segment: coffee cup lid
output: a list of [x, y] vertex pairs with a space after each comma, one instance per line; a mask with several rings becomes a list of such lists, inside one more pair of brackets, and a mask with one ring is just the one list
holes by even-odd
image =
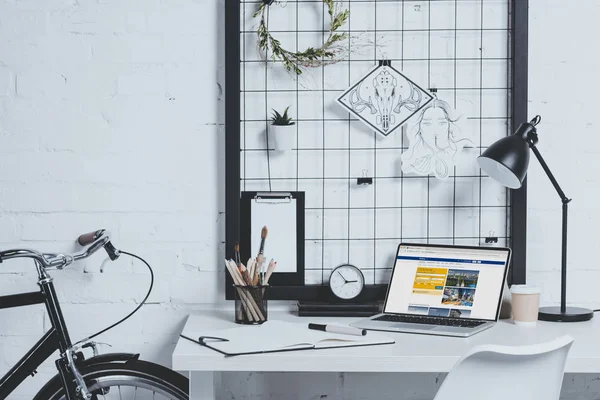
[[542, 290], [538, 287], [526, 285], [512, 285], [510, 289], [512, 294], [540, 294]]

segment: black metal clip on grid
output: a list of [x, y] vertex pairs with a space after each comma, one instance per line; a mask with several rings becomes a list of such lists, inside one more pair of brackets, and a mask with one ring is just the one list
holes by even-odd
[[292, 200], [292, 194], [288, 192], [256, 192], [258, 193], [254, 196], [254, 200], [258, 203], [290, 203]]
[[358, 178], [357, 179], [357, 185], [363, 186], [364, 185], [372, 185], [373, 183], [373, 178], [367, 176], [368, 171], [367, 170], [363, 170], [363, 176]]
[[491, 232], [490, 232], [489, 236], [485, 238], [485, 244], [497, 244], [498, 242], [498, 238], [493, 231]]
[[[381, 60], [379, 60], [379, 66], [390, 66], [391, 68], [391, 60], [385, 59]], [[262, 1], [266, 1], [268, 0], [264, 0]]]
[[262, 1], [265, 5], [269, 6], [275, 1], [273, 0], [262, 0]]

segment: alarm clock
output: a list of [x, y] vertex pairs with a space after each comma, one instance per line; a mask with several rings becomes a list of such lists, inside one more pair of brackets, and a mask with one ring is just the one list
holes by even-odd
[[339, 299], [344, 300], [351, 300], [357, 298], [363, 290], [365, 285], [365, 279], [363, 274], [360, 269], [359, 269], [353, 265], [348, 264], [344, 264], [335, 268], [330, 275], [329, 284], [330, 289], [333, 295]]

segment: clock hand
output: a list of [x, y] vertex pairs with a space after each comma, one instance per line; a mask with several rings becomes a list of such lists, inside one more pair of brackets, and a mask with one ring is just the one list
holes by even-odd
[[341, 276], [345, 283], [349, 283], [348, 282], [339, 271], [337, 271], [340, 276]]
[[345, 282], [347, 283], [356, 283], [359, 281], [357, 280], [354, 280], [350, 281]]

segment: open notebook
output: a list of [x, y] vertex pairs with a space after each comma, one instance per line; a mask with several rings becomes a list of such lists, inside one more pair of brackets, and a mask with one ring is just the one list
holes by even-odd
[[395, 343], [393, 339], [378, 333], [370, 332], [365, 336], [356, 336], [336, 334], [313, 330], [309, 330], [306, 324], [293, 323], [281, 321], [268, 321], [261, 325], [243, 326], [227, 329], [208, 331], [198, 338], [194, 338], [181, 334], [182, 337], [214, 350], [227, 356], [306, 350], [379, 345]]

